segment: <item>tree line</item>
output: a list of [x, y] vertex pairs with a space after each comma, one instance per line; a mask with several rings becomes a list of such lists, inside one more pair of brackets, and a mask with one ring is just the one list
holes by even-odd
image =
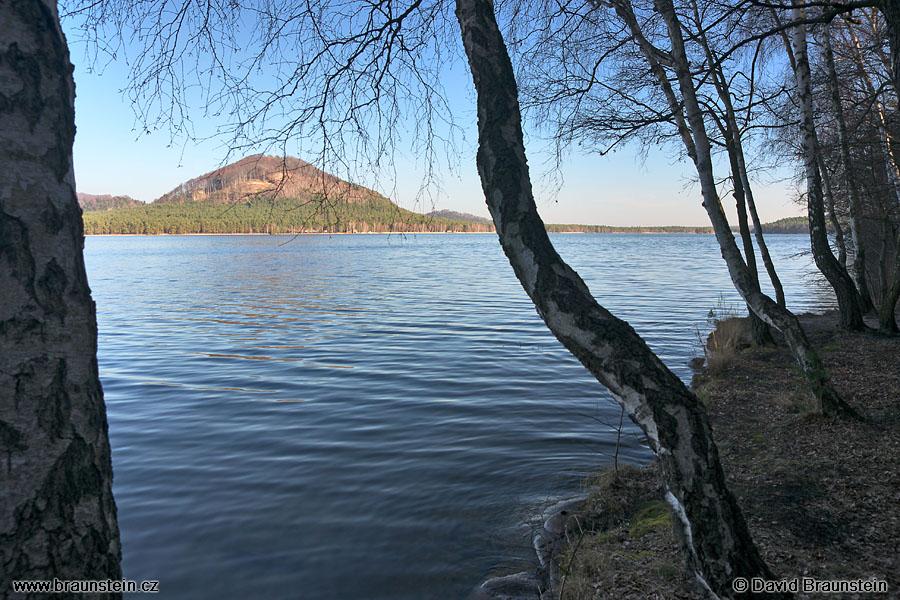
[[295, 198], [261, 199], [244, 202], [225, 204], [202, 201], [172, 202], [160, 202], [108, 211], [90, 211], [83, 214], [84, 230], [87, 235], [118, 234], [141, 234], [145, 235], [180, 234], [266, 233], [271, 234], [326, 233], [441, 232], [485, 232], [493, 230], [493, 224], [432, 217], [399, 208], [387, 200], [378, 198], [352, 203], [313, 198], [305, 201]]
[[[478, 233], [495, 231], [493, 223], [421, 214], [403, 209], [384, 199], [374, 198], [367, 201], [350, 203], [337, 201], [327, 203], [317, 199], [302, 201], [297, 198], [286, 197], [277, 199], [263, 198], [229, 204], [204, 201], [162, 202], [107, 208], [85, 207], [83, 217], [85, 235], [228, 234], [369, 233], [408, 232], [429, 232]], [[651, 233], [712, 234], [714, 229], [708, 226], [619, 226], [568, 224], [545, 224], [548, 233]], [[805, 218], [793, 217], [763, 225], [769, 233], [807, 233]]]

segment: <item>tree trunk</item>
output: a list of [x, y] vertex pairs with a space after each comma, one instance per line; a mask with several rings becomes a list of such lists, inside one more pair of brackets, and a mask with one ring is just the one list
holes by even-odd
[[[749, 177], [743, 154], [742, 145], [738, 136], [736, 148], [739, 171], [743, 184], [750, 215], [754, 228], [754, 232], [763, 262], [775, 292], [777, 305], [782, 309], [786, 309], [786, 302], [784, 290], [776, 271], [765, 241], [763, 228], [757, 212]], [[737, 128], [735, 123], [733, 127]]]
[[[654, 6], [665, 21], [672, 47], [671, 57], [683, 99], [683, 103], [675, 96], [666, 74], [655, 58], [655, 53], [637, 26], [630, 0], [614, 0], [613, 6], [629, 27], [668, 99], [688, 154], [694, 163], [698, 174], [705, 207], [733, 283], [749, 307], [768, 324], [782, 332], [806, 379], [810, 390], [820, 410], [825, 414], [844, 416], [855, 416], [856, 412], [840, 398], [830, 382], [830, 377], [805, 335], [796, 316], [754, 287], [752, 277], [743, 261], [718, 198], [712, 166], [711, 151], [702, 114], [696, 95], [678, 18], [670, 1], [658, 0]], [[690, 129], [685, 123], [682, 111], [682, 103], [687, 114]]]
[[[841, 165], [848, 191], [851, 240], [855, 249], [853, 268], [857, 288], [863, 304], [862, 309], [865, 313], [872, 309], [872, 301], [866, 281], [864, 240], [860, 228], [860, 220], [862, 213], [862, 207], [856, 175], [851, 163], [849, 137], [844, 116], [831, 42], [831, 33], [830, 24], [826, 24], [823, 34], [826, 64], [832, 110], [837, 123]], [[823, 162], [823, 178], [827, 176]]]
[[[786, 309], [786, 302], [782, 285], [776, 271], [764, 239], [763, 230], [757, 213], [743, 151], [742, 137], [727, 80], [715, 53], [710, 45], [703, 29], [699, 28], [698, 40], [702, 45], [711, 69], [714, 85], [726, 111], [725, 136], [728, 140], [728, 150], [738, 207], [739, 221], [746, 222], [746, 211], [744, 204], [748, 206], [761, 256], [776, 295], [777, 305]], [[747, 266], [754, 272], [758, 284], [758, 271], [754, 255], [746, 250], [753, 247], [743, 232], [743, 225], [741, 225]], [[701, 19], [697, 3], [693, 1], [692, 6], [696, 21], [699, 27]], [[751, 323], [754, 330], [760, 330], [760, 324], [754, 319], [755, 313], [751, 310]]]
[[[121, 578], [119, 536], [112, 490], [112, 473], [105, 407], [98, 375], [96, 318], [84, 267], [81, 213], [75, 195], [72, 153], [74, 134], [74, 90], [69, 59], [54, 0], [2, 0], [0, 7], [3, 35], [0, 41], [0, 220], [0, 458], [0, 597], [10, 597], [13, 580], [92, 580]], [[121, 597], [113, 594], [93, 597]]]
[[[732, 170], [732, 177], [734, 185], [734, 194], [739, 224], [739, 229], [744, 249], [745, 261], [752, 277], [756, 292], [760, 291], [757, 265], [746, 210], [746, 197], [744, 192], [743, 181], [739, 174], [739, 170], [733, 137], [727, 140], [728, 152]], [[748, 306], [751, 335], [755, 344], [760, 346], [765, 345], [774, 345], [774, 340], [767, 324]]]
[[900, 1], [896, 0], [880, 0], [879, 7], [884, 16], [887, 27], [887, 35], [890, 47], [892, 82], [896, 93], [900, 94]]
[[[803, 150], [807, 183], [807, 201], [811, 246], [816, 264], [834, 289], [839, 307], [841, 327], [850, 330], [862, 330], [866, 328], [862, 316], [859, 295], [852, 279], [832, 253], [828, 242], [822, 194], [822, 184], [817, 162], [818, 146], [814, 121], [810, 71], [807, 53], [806, 25], [798, 25], [793, 29], [793, 49], [796, 65], [795, 73], [797, 92], [800, 108], [801, 145]], [[805, 18], [805, 10], [798, 4], [798, 0], [793, 0], [795, 21]]]
[[[823, 185], [823, 189], [828, 217], [835, 234], [835, 243], [838, 248], [838, 262], [847, 269], [847, 254], [845, 241], [843, 231], [835, 209], [835, 204], [833, 191], [831, 183], [831, 177], [821, 151], [817, 158], [818, 167]], [[866, 307], [864, 297], [860, 291], [861, 301], [861, 311], [866, 312], [871, 309]]]
[[884, 155], [884, 166], [886, 178], [890, 184], [896, 200], [900, 203], [900, 166], [893, 150], [894, 143], [885, 115], [885, 108], [879, 97], [880, 91], [874, 84], [866, 66], [859, 39], [853, 27], [853, 23], [848, 20], [848, 32], [853, 42], [852, 46], [860, 78], [864, 85], [874, 104], [875, 113], [878, 117], [880, 127], [878, 127], [880, 144]]
[[[891, 53], [891, 65], [892, 81], [895, 93], [900, 97], [900, 0], [881, 0], [879, 6], [885, 18]], [[897, 327], [894, 314], [896, 305], [900, 296], [900, 237], [898, 237], [896, 253], [891, 278], [886, 289], [879, 307], [879, 330], [896, 333]]]
[[456, 12], [477, 94], [479, 141], [477, 163], [485, 196], [504, 251], [521, 283], [550, 330], [614, 396], [643, 431], [659, 459], [667, 491], [666, 497], [674, 511], [689, 565], [698, 580], [713, 596], [732, 596], [731, 582], [737, 576], [771, 578], [770, 572], [758, 554], [733, 495], [727, 489], [704, 407], [674, 374], [670, 372], [628, 324], [618, 319], [597, 303], [580, 277], [558, 256], [536, 211], [525, 154], [516, 83], [508, 54], [494, 17], [492, 0], [457, 0]]
[[[895, 259], [891, 276], [887, 287], [884, 292], [881, 303], [879, 307], [879, 330], [886, 333], [897, 333], [898, 329], [895, 317], [895, 312], [896, 306], [900, 297], [900, 260]], [[898, 236], [897, 244], [900, 245], [900, 236]]]

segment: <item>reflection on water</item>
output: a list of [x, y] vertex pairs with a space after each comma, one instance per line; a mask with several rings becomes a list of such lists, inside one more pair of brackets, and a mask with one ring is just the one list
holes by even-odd
[[[100, 368], [108, 406], [125, 573], [130, 579], [159, 579], [163, 598], [301, 597], [311, 599], [459, 598], [491, 571], [512, 568], [529, 553], [520, 532], [522, 517], [544, 500], [577, 490], [579, 478], [609, 461], [616, 439], [602, 423], [619, 421], [602, 388], [547, 332], [491, 235], [432, 235], [411, 237], [371, 236], [301, 236], [285, 245], [285, 238], [212, 236], [88, 238], [86, 256], [100, 324]], [[740, 307], [712, 236], [648, 235], [566, 235], [553, 240], [606, 307], [631, 323], [668, 365], [683, 378], [707, 312], [721, 301]], [[809, 258], [786, 259], [807, 245], [803, 236], [772, 236], [771, 245], [792, 309], [819, 310], [834, 304], [826, 288], [804, 284]], [[649, 456], [633, 426], [622, 440], [625, 460], [641, 462]]]

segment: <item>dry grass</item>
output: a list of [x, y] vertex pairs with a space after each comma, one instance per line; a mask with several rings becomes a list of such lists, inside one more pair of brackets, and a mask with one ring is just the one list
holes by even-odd
[[704, 348], [706, 359], [706, 369], [709, 374], [716, 375], [722, 373], [733, 363], [740, 351], [751, 345], [752, 341], [747, 318], [729, 317], [716, 321], [715, 329], [708, 335]]
[[[571, 541], [568, 551], [560, 560], [563, 576], [560, 597], [565, 600], [581, 600], [610, 597], [635, 599], [680, 597], [689, 599], [696, 593], [692, 582], [684, 573], [673, 532], [669, 507], [664, 501], [659, 475], [654, 464], [644, 468], [620, 468], [618, 474], [612, 468], [586, 482], [590, 493], [580, 520], [585, 532]], [[679, 596], [670, 595], [678, 590], [685, 592]]]
[[[697, 394], [708, 398], [709, 415], [730, 489], [736, 496], [761, 554], [779, 578], [811, 577], [819, 580], [871, 578], [888, 581], [889, 591], [878, 598], [900, 598], [900, 384], [900, 338], [834, 331], [830, 316], [801, 318], [809, 337], [818, 348], [840, 394], [864, 414], [865, 420], [831, 420], [811, 412], [804, 385], [786, 348], [756, 347], [741, 351], [740, 335], [721, 331], [715, 346], [733, 349], [729, 364], [716, 374], [710, 368], [695, 378]], [[583, 520], [586, 533], [575, 540], [562, 562], [567, 580], [561, 594], [566, 600], [654, 598], [669, 600], [704, 597], [693, 580], [683, 573], [682, 557], [670, 525], [660, 510], [662, 497], [657, 470], [653, 467], [620, 469], [618, 476], [609, 471], [589, 482], [592, 491]], [[830, 598], [868, 597], [834, 594]], [[816, 597], [800, 594], [797, 599]]]

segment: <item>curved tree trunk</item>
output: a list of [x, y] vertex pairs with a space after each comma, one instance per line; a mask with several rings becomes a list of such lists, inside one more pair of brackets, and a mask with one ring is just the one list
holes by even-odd
[[[828, 242], [822, 195], [822, 183], [817, 161], [819, 152], [814, 120], [810, 70], [807, 53], [806, 25], [798, 25], [793, 29], [793, 49], [796, 66], [795, 73], [797, 92], [800, 108], [801, 145], [803, 150], [807, 183], [807, 204], [812, 252], [817, 266], [832, 286], [838, 301], [840, 316], [840, 326], [849, 330], [862, 330], [866, 328], [860, 307], [861, 301], [853, 280], [832, 253]], [[792, 0], [795, 21], [803, 19], [806, 13], [796, 0]]]
[[520, 281], [550, 330], [617, 399], [646, 434], [651, 447], [658, 456], [667, 490], [666, 496], [675, 513], [690, 567], [700, 583], [716, 597], [732, 596], [731, 582], [736, 576], [771, 578], [771, 573], [758, 555], [736, 502], [726, 486], [704, 407], [676, 376], [668, 370], [630, 326], [612, 315], [595, 301], [581, 278], [558, 256], [537, 213], [525, 156], [516, 82], [503, 39], [496, 24], [491, 0], [457, 0], [456, 11], [477, 94], [479, 138], [477, 162], [485, 196], [504, 250]]
[[75, 134], [72, 71], [54, 0], [3, 0], [0, 5], [3, 34], [0, 43], [0, 245], [0, 467], [0, 597], [9, 597], [13, 580], [92, 580], [121, 578], [119, 536], [112, 490], [112, 474], [105, 407], [98, 375], [96, 318], [83, 263], [81, 214], [75, 194], [71, 151]]

